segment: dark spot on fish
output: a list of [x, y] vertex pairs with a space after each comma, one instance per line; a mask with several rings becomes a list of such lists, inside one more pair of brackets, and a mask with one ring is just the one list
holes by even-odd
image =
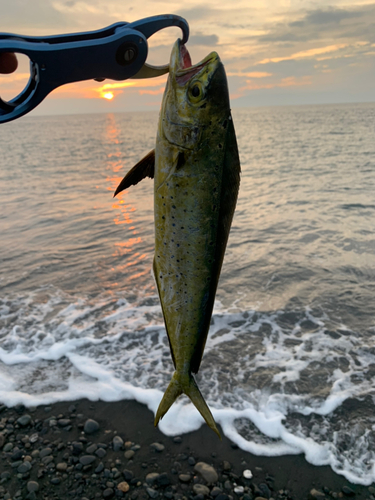
[[180, 247], [180, 245], [178, 244], [175, 246]]
[[216, 192], [217, 190], [217, 188], [215, 186], [213, 189], [213, 192]]
[[219, 143], [218, 146], [220, 150], [222, 148], [222, 144]]
[[210, 127], [212, 125], [212, 121], [210, 121], [209, 123]]
[[171, 199], [173, 199], [173, 196], [170, 196]]
[[[173, 228], [176, 224], [174, 223], [172, 224]], [[173, 216], [172, 218], [174, 218]]]
[[165, 219], [165, 216], [163, 214], [162, 219]]
[[181, 229], [184, 229], [183, 225], [182, 227], [181, 225]]
[[205, 103], [201, 106], [199, 107], [202, 109], [206, 108], [207, 104], [208, 103]]
[[176, 169], [178, 170], [182, 168], [184, 166], [185, 162], [185, 157], [184, 152], [179, 152], [178, 156], [177, 161]]
[[172, 205], [172, 208], [175, 209], [177, 207], [174, 205]]
[[213, 205], [213, 211], [216, 211], [217, 206], [215, 205]]
[[228, 122], [226, 119], [223, 123], [223, 128], [225, 129], [227, 126]]
[[164, 277], [161, 275], [158, 277], [161, 279]]

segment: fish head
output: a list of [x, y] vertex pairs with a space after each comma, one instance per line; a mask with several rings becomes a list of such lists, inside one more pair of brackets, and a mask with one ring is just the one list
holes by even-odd
[[159, 136], [166, 139], [171, 143], [184, 149], [196, 149], [202, 140], [212, 121], [213, 117], [218, 120], [225, 120], [230, 115], [230, 109], [228, 87], [224, 67], [217, 53], [213, 52], [208, 55], [198, 64], [192, 65], [188, 50], [181, 40], [177, 40], [172, 50], [169, 68], [169, 75], [163, 99], [159, 124]]

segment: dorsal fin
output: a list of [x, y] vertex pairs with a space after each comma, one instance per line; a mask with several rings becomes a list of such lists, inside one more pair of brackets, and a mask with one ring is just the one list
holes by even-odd
[[122, 191], [126, 189], [132, 185], [136, 185], [139, 182], [146, 177], [154, 178], [155, 154], [155, 150], [153, 149], [132, 168], [125, 176], [120, 183], [115, 192], [114, 195], [115, 196]]

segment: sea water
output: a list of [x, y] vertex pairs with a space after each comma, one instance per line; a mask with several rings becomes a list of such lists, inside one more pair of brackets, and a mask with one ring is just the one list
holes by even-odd
[[[327, 464], [354, 483], [369, 484], [375, 481], [375, 170], [375, 104], [284, 107], [233, 110], [242, 168], [240, 193], [219, 284], [211, 326], [197, 382], [224, 434], [245, 450], [261, 455], [303, 454], [314, 465]], [[20, 403], [31, 406], [81, 398], [109, 401], [136, 399], [155, 412], [174, 370], [151, 269], [154, 243], [153, 212], [153, 182], [148, 178], [113, 199], [113, 192], [126, 172], [154, 146], [158, 112], [47, 117], [26, 117], [0, 127], [0, 401], [10, 406]], [[159, 424], [164, 434], [177, 435], [202, 426], [202, 418], [186, 397], [181, 397]]]

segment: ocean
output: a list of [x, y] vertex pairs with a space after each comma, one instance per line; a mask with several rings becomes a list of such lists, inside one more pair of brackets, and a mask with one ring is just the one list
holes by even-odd
[[[375, 479], [375, 104], [355, 104], [237, 109], [232, 110], [242, 166], [241, 188], [219, 284], [208, 340], [197, 382], [224, 434], [243, 449], [258, 455], [304, 454], [309, 463], [329, 466], [352, 482], [369, 486]], [[147, 179], [113, 199], [114, 189], [128, 170], [154, 146], [158, 112], [20, 118], [0, 127], [0, 402], [9, 406], [21, 403], [29, 407], [82, 398], [109, 401], [135, 399], [155, 411], [174, 371], [156, 289], [151, 273], [154, 242], [153, 213], [153, 182]], [[202, 426], [203, 419], [185, 396], [174, 404], [159, 425], [163, 433], [178, 436]]]

